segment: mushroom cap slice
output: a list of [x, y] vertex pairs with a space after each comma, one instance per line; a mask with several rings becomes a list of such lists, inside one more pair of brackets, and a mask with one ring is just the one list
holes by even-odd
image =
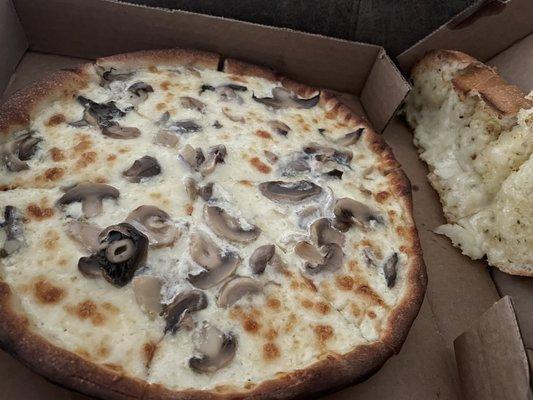
[[316, 160], [324, 163], [330, 161], [336, 162], [336, 163], [344, 165], [349, 165], [353, 157], [353, 152], [346, 150], [338, 150], [332, 147], [324, 146], [318, 143], [312, 142], [303, 148], [304, 153], [309, 155], [313, 155]]
[[57, 202], [58, 205], [62, 206], [76, 202], [82, 202], [82, 212], [87, 219], [101, 214], [102, 208], [102, 200], [106, 198], [115, 199], [119, 197], [120, 193], [117, 189], [109, 185], [98, 183], [87, 183], [81, 183], [67, 190], [61, 198]]
[[324, 254], [308, 242], [299, 242], [295, 247], [295, 253], [306, 261], [305, 266], [305, 271], [312, 275], [323, 272], [334, 272], [341, 268], [343, 264], [343, 256], [342, 248], [336, 244], [329, 244], [321, 247], [321, 250], [326, 253]]
[[275, 253], [275, 245], [269, 244], [271, 245], [263, 245], [256, 248], [252, 254], [249, 259], [249, 264], [251, 269], [254, 274], [258, 275], [263, 273], [267, 265], [273, 257]]
[[268, 123], [269, 127], [273, 129], [276, 133], [282, 136], [287, 136], [288, 133], [291, 129], [288, 125], [278, 120], [270, 120]]
[[116, 123], [113, 123], [108, 126], [102, 128], [102, 134], [109, 137], [116, 139], [133, 139], [138, 137], [142, 134], [139, 129], [135, 127], [123, 127]]
[[235, 336], [231, 333], [224, 333], [212, 325], [205, 323], [199, 333], [200, 343], [197, 350], [202, 356], [189, 358], [189, 364], [190, 368], [199, 373], [212, 373], [222, 368], [230, 363], [233, 359], [236, 353], [237, 341]]
[[350, 198], [344, 197], [346, 198], [341, 198], [336, 201], [333, 209], [336, 219], [341, 224], [337, 224], [337, 227], [341, 229], [347, 230], [354, 220], [364, 226], [368, 226], [370, 221], [375, 221], [379, 223], [383, 223], [382, 217], [374, 210], [365, 204]]
[[160, 130], [157, 134], [156, 133], [153, 139], [153, 143], [164, 147], [171, 148], [175, 148], [176, 146], [179, 142], [179, 138], [177, 134], [171, 131], [162, 129], [164, 130]]
[[197, 170], [202, 165], [205, 160], [205, 156], [200, 148], [193, 148], [191, 145], [187, 144], [182, 149], [179, 154], [180, 156], [192, 169]]
[[204, 176], [211, 174], [215, 169], [216, 165], [219, 163], [223, 163], [227, 153], [226, 147], [223, 145], [217, 145], [212, 147], [208, 151], [207, 156], [204, 162], [202, 163], [199, 172]]
[[188, 198], [193, 202], [195, 201], [198, 195], [199, 188], [194, 178], [190, 177], [186, 177], [183, 182], [184, 182], [185, 187]]
[[67, 231], [70, 237], [78, 243], [86, 250], [92, 253], [99, 251], [100, 245], [99, 236], [102, 230], [103, 229], [93, 224], [77, 221], [79, 220], [72, 219], [67, 222]]
[[229, 215], [226, 211], [219, 207], [206, 204], [204, 207], [204, 218], [207, 224], [216, 235], [231, 241], [241, 243], [247, 243], [256, 240], [261, 232], [260, 228], [254, 225], [253, 225], [248, 229], [244, 229], [238, 219]]
[[157, 247], [160, 247], [172, 245], [179, 237], [179, 231], [174, 225], [169, 214], [157, 207], [152, 205], [143, 205], [130, 212], [125, 221], [126, 222], [131, 224], [148, 237], [150, 245]]
[[169, 332], [174, 333], [180, 328], [187, 318], [188, 315], [206, 308], [208, 304], [207, 296], [202, 291], [193, 289], [182, 292], [175, 296], [175, 297], [171, 303], [164, 307], [162, 315], [166, 321], [165, 333]]
[[139, 183], [142, 178], [146, 178], [150, 177], [155, 176], [161, 173], [161, 167], [157, 160], [153, 157], [149, 156], [144, 156], [134, 161], [131, 167], [124, 171], [123, 171], [122, 175], [129, 181], [133, 183]]
[[170, 130], [181, 134], [186, 133], [191, 133], [198, 132], [202, 130], [202, 128], [199, 124], [192, 120], [183, 120], [181, 121], [177, 121], [169, 125], [168, 129], [170, 129]]
[[144, 312], [153, 320], [162, 310], [162, 305], [160, 299], [161, 295], [160, 294], [163, 283], [162, 279], [156, 276], [144, 275], [135, 276], [132, 281], [132, 288], [137, 303]]
[[129, 86], [127, 90], [132, 93], [131, 99], [130, 99], [133, 106], [136, 106], [146, 100], [148, 96], [148, 93], [152, 93], [154, 91], [152, 86], [142, 81], [139, 81]]
[[220, 264], [219, 264], [208, 270], [203, 271], [195, 275], [190, 274], [188, 277], [188, 281], [194, 286], [200, 289], [207, 289], [215, 286], [234, 274], [242, 259], [234, 252], [228, 252], [222, 256]]
[[108, 127], [114, 124], [113, 120], [120, 118], [126, 115], [126, 113], [118, 108], [113, 101], [101, 104], [79, 95], [76, 100], [85, 108], [84, 118], [89, 124], [93, 125], [95, 124], [102, 128]]
[[206, 234], [199, 231], [195, 231], [190, 234], [189, 241], [189, 250], [192, 260], [205, 269], [211, 270], [222, 264], [222, 251]]
[[25, 244], [23, 229], [23, 217], [19, 210], [15, 207], [7, 204], [4, 211], [4, 222], [0, 224], [5, 233], [5, 239], [3, 246], [0, 250], [0, 258], [6, 257], [15, 252]]
[[397, 276], [397, 272], [398, 254], [394, 253], [384, 262], [383, 267], [384, 274], [388, 288], [392, 288], [395, 284]]
[[230, 307], [242, 298], [249, 295], [254, 295], [262, 293], [263, 288], [260, 282], [252, 278], [239, 276], [232, 279], [225, 283], [220, 290], [217, 302], [218, 306], [224, 308]]
[[102, 231], [99, 236], [100, 244], [100, 248], [98, 252], [88, 257], [81, 257], [78, 263], [78, 269], [92, 270], [95, 263], [98, 263], [105, 279], [114, 285], [120, 287], [124, 286], [131, 281], [136, 270], [144, 264], [146, 260], [148, 244], [148, 240], [146, 236], [140, 232], [132, 225], [125, 223], [111, 226]]
[[322, 193], [322, 188], [311, 181], [303, 180], [291, 182], [277, 181], [262, 182], [264, 183], [259, 184], [259, 189], [263, 195], [273, 201], [282, 202], [297, 203], [318, 195]]
[[348, 146], [353, 145], [358, 142], [364, 131], [364, 128], [361, 127], [354, 131], [346, 134], [342, 137], [334, 141], [335, 144], [342, 146]]
[[303, 99], [298, 97], [288, 90], [282, 87], [276, 87], [272, 89], [272, 97], [257, 98], [254, 93], [252, 97], [255, 101], [276, 109], [279, 108], [289, 108], [308, 109], [313, 107], [317, 105], [320, 99], [320, 92], [316, 95], [311, 98], [307, 99]]
[[33, 156], [37, 149], [37, 144], [43, 139], [32, 136], [33, 132], [25, 133], [1, 145], [0, 146], [0, 157], [9, 171], [14, 172], [18, 172], [24, 170], [29, 169], [29, 165], [25, 161], [29, 160]]
[[87, 278], [99, 278], [103, 276], [99, 261], [95, 258], [91, 257], [82, 257], [78, 262], [78, 269], [83, 276]]
[[180, 97], [180, 103], [184, 108], [199, 111], [197, 112], [203, 113], [206, 107], [206, 104], [201, 101], [189, 96], [183, 96], [185, 97]]
[[312, 240], [320, 246], [334, 243], [340, 246], [344, 246], [345, 236], [341, 232], [334, 228], [333, 228], [330, 220], [326, 218], [319, 218], [313, 222], [310, 226], [310, 233]]

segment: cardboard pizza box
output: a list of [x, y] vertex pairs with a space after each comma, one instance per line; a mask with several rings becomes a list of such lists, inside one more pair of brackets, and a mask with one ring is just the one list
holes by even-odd
[[[532, 399], [530, 375], [533, 371], [533, 278], [513, 276], [504, 273], [495, 268], [486, 268], [482, 261], [481, 266], [492, 280], [502, 300], [495, 305], [455, 341], [455, 349], [463, 391], [467, 399]], [[529, 0], [494, 0], [478, 2], [398, 56], [399, 65], [407, 77], [411, 66], [427, 51], [440, 48], [460, 50], [496, 68], [506, 81], [519, 86], [526, 94], [533, 89], [533, 3]], [[463, 256], [461, 267], [468, 268], [477, 267], [480, 263]], [[436, 313], [440, 326], [449, 324], [448, 313]], [[428, 273], [433, 287], [439, 277], [429, 269]], [[513, 359], [518, 362], [512, 369], [508, 363]], [[439, 224], [435, 221], [428, 228], [433, 229]], [[497, 337], [499, 342], [491, 341]], [[449, 291], [445, 287], [443, 294]]]
[[[459, 377], [453, 346], [454, 339], [467, 330], [499, 299], [500, 295], [483, 262], [473, 262], [463, 256], [444, 238], [432, 233], [432, 229], [444, 222], [437, 196], [427, 182], [425, 166], [419, 161], [411, 139], [411, 133], [398, 118], [391, 118], [410, 87], [382, 48], [378, 46], [341, 40], [187, 12], [166, 10], [121, 3], [109, 0], [0, 0], [0, 94], [7, 95], [51, 71], [70, 66], [101, 56], [142, 49], [180, 46], [218, 52], [224, 56], [270, 66], [302, 82], [340, 91], [342, 99], [359, 113], [365, 115], [378, 130], [382, 131], [412, 182], [416, 218], [429, 275], [428, 292], [419, 314], [400, 353], [389, 360], [381, 370], [364, 382], [331, 394], [325, 398], [334, 400], [345, 399], [459, 399], [463, 374]], [[83, 399], [88, 397], [60, 388], [35, 374], [4, 352], [0, 352], [0, 399], [48, 400]], [[502, 48], [492, 52], [491, 56], [501, 52]], [[522, 7], [527, 8], [526, 1], [521, 1]]]

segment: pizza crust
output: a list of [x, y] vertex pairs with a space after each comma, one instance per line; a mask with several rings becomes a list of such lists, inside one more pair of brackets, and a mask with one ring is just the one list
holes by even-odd
[[[19, 313], [16, 297], [5, 282], [0, 281], [0, 343], [3, 348], [41, 374], [62, 385], [91, 395], [114, 399], [174, 399], [178, 398], [199, 399], [215, 398], [224, 399], [247, 395], [260, 399], [286, 398], [304, 394], [314, 393], [362, 381], [379, 369], [388, 358], [399, 351], [418, 312], [424, 296], [426, 284], [426, 275], [416, 228], [413, 220], [410, 184], [387, 144], [363, 119], [355, 115], [330, 92], [324, 90], [320, 104], [331, 112], [332, 118], [364, 125], [367, 133], [365, 137], [369, 145], [381, 158], [379, 169], [387, 175], [395, 198], [403, 204], [406, 214], [402, 216], [408, 229], [407, 238], [412, 247], [406, 251], [409, 257], [404, 294], [389, 315], [379, 340], [365, 345], [361, 345], [345, 355], [330, 354], [304, 369], [285, 373], [275, 379], [264, 382], [248, 390], [231, 387], [209, 390], [188, 390], [174, 391], [157, 384], [149, 384], [139, 379], [129, 377], [86, 360], [68, 351], [58, 348], [34, 331], [25, 317]], [[4, 135], [15, 128], [27, 126], [32, 116], [51, 101], [69, 96], [86, 86], [89, 72], [92, 67], [89, 63], [77, 69], [59, 72], [35, 83], [13, 95], [0, 109], [0, 130]], [[102, 67], [119, 66], [126, 69], [154, 65], [187, 65], [202, 68], [217, 69], [219, 56], [215, 54], [176, 49], [178, 50], [146, 51], [126, 54], [98, 59], [95, 64]], [[258, 77], [278, 82], [304, 98], [316, 94], [317, 89], [295, 82], [267, 69], [228, 58], [224, 64], [224, 71], [233, 74]]]

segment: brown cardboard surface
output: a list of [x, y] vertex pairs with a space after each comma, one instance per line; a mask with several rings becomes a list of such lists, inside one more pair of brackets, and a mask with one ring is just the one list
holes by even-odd
[[7, 86], [17, 64], [28, 46], [25, 34], [20, 24], [11, 0], [0, 0], [0, 48], [2, 49], [0, 67], [0, 95]]
[[[458, 399], [458, 386], [454, 360], [450, 345], [445, 347], [444, 338], [434, 315], [429, 299], [426, 299], [403, 347], [400, 353], [389, 360], [379, 372], [361, 384], [347, 388], [325, 397], [332, 400], [351, 399], [413, 400], [440, 399], [453, 400]], [[61, 388], [48, 382], [25, 367], [5, 353], [0, 350], [0, 391], [6, 399], [43, 400], [80, 400], [89, 398]], [[80, 59], [28, 52], [21, 61], [17, 69], [15, 77], [6, 93], [11, 93], [54, 69], [72, 66], [85, 60]], [[385, 136], [398, 154], [402, 152], [402, 141], [395, 138], [402, 137], [401, 130], [404, 135], [409, 134], [403, 125], [396, 123], [385, 130]], [[355, 96], [348, 94], [339, 94], [341, 100], [361, 115], [365, 115], [361, 104]], [[474, 318], [481, 314], [480, 310], [471, 308], [467, 318]], [[432, 217], [423, 213], [417, 216], [417, 221]], [[427, 201], [423, 196], [415, 199], [415, 203]], [[407, 146], [406, 151], [414, 152], [414, 148]], [[424, 251], [429, 242], [423, 240]], [[406, 160], [413, 159], [417, 161], [416, 157], [407, 156]], [[428, 269], [434, 267], [433, 263], [429, 261]]]
[[[456, 17], [451, 23], [444, 25], [398, 56], [398, 61], [403, 71], [408, 73], [413, 63], [417, 60], [426, 52], [432, 49], [451, 49], [463, 51], [482, 61], [486, 61], [530, 33], [533, 27], [531, 23], [533, 19], [533, 8], [531, 0], [511, 0], [499, 6], [492, 1], [480, 1], [477, 5], [473, 5], [475, 10], [481, 2], [490, 10], [484, 13], [483, 8], [477, 10], [479, 19], [472, 18], [472, 9], [467, 9]], [[458, 22], [470, 18], [470, 24], [462, 24]]]
[[473, 327], [457, 338], [454, 344], [462, 391], [465, 398], [471, 400], [532, 400], [533, 395], [529, 386], [529, 373], [528, 362], [513, 309], [513, 305], [510, 298], [506, 296], [489, 309], [473, 326]]

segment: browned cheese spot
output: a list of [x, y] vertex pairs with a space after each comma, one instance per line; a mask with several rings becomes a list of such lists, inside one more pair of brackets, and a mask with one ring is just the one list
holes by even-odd
[[318, 325], [314, 327], [314, 332], [317, 339], [320, 343], [324, 343], [333, 337], [334, 331], [332, 327], [328, 325]]
[[124, 374], [124, 370], [123, 367], [117, 364], [113, 363], [103, 363], [105, 364], [101, 364], [105, 367], [112, 370], [113, 371], [123, 375]]
[[66, 120], [65, 116], [61, 114], [54, 114], [54, 115], [50, 117], [48, 121], [47, 120], [46, 125], [50, 127], [52, 126], [56, 126], [60, 124], [65, 122]]
[[272, 309], [277, 310], [279, 309], [281, 304], [279, 299], [273, 297], [269, 297], [267, 300], [267, 306]]
[[58, 261], [58, 264], [63, 267], [67, 265], [68, 261], [68, 260], [64, 258], [60, 258]]
[[26, 210], [29, 217], [36, 220], [40, 221], [46, 219], [47, 219], [53, 216], [54, 212], [53, 208], [46, 207], [42, 207], [34, 203], [31, 203], [27, 206]]
[[44, 241], [44, 245], [45, 249], [50, 250], [56, 250], [58, 245], [59, 237], [58, 233], [54, 230], [50, 230], [46, 232], [46, 233]]
[[361, 310], [359, 306], [354, 303], [351, 303], [350, 305], [351, 313], [356, 317], [360, 317], [361, 315]]
[[301, 302], [301, 304], [304, 308], [309, 309], [313, 307], [314, 305], [314, 303], [308, 299], [303, 299]]
[[270, 173], [271, 169], [271, 167], [264, 163], [257, 157], [253, 157], [249, 160], [251, 164], [251, 165], [256, 168], [259, 172], [266, 174]]
[[74, 350], [74, 353], [83, 358], [87, 359], [91, 359], [91, 357], [87, 350], [80, 348], [78, 348]]
[[163, 102], [160, 102], [156, 104], [156, 109], [159, 111], [161, 111], [165, 109], [167, 105], [167, 104]]
[[102, 343], [97, 347], [96, 352], [97, 356], [101, 357], [99, 358], [104, 358], [108, 357], [110, 353], [110, 349], [103, 343]]
[[238, 182], [242, 185], [250, 187], [253, 186], [252, 182], [248, 180], [239, 180]]
[[64, 298], [66, 294], [65, 290], [52, 284], [44, 279], [40, 279], [34, 283], [34, 295], [38, 302], [42, 304], [54, 304], [60, 302]]
[[62, 150], [57, 147], [54, 147], [49, 150], [51, 157], [54, 162], [57, 162], [61, 161], [65, 159], [65, 156], [63, 150]]
[[111, 314], [118, 314], [120, 311], [120, 309], [114, 305], [108, 302], [104, 302], [100, 305], [103, 309]]
[[257, 333], [260, 327], [260, 325], [252, 315], [247, 315], [242, 322], [243, 328], [248, 332], [253, 333]]
[[155, 66], [151, 66], [148, 68], [149, 72], [153, 73], [157, 73], [158, 72], [158, 68]]
[[330, 312], [331, 308], [327, 303], [321, 301], [317, 303], [316, 302], [315, 307], [316, 309], [319, 313], [323, 315], [327, 315]]
[[142, 351], [142, 355], [145, 361], [145, 365], [148, 369], [157, 349], [157, 344], [153, 342], [148, 342], [143, 345]]
[[354, 279], [351, 277], [347, 275], [341, 275], [336, 277], [336, 284], [339, 289], [344, 291], [348, 291], [352, 290], [354, 283]]
[[130, 148], [128, 147], [123, 147], [119, 149], [118, 152], [122, 154], [128, 153], [130, 150]]
[[294, 328], [294, 326], [298, 320], [296, 315], [294, 313], [290, 313], [288, 317], [288, 320], [286, 325], [285, 326], [285, 331], [288, 332], [292, 332]]
[[278, 333], [276, 329], [272, 328], [271, 328], [267, 330], [267, 331], [264, 335], [264, 336], [267, 340], [271, 341], [275, 340], [278, 336]]
[[167, 90], [168, 90], [171, 84], [171, 82], [167, 81], [163, 81], [160, 85], [160, 87], [161, 89], [166, 91]]
[[382, 298], [369, 286], [365, 284], [361, 284], [363, 285], [360, 285], [355, 288], [355, 292], [367, 298], [376, 304], [377, 304], [383, 307], [386, 307], [386, 305]]
[[85, 300], [85, 301], [78, 303], [75, 307], [71, 306], [66, 307], [67, 311], [75, 315], [82, 320], [89, 320], [95, 325], [100, 325], [105, 322], [105, 318], [103, 314], [98, 311], [98, 306], [91, 300]]
[[45, 170], [43, 174], [37, 176], [35, 179], [36, 182], [56, 181], [62, 178], [65, 172], [63, 168], [53, 167]]
[[386, 191], [379, 191], [375, 196], [376, 201], [380, 203], [384, 203], [390, 196], [391, 195], [390, 192]]
[[192, 215], [194, 211], [194, 208], [192, 204], [188, 204], [186, 205], [186, 209], [185, 211], [187, 215]]
[[88, 151], [90, 152], [85, 152], [81, 154], [76, 164], [77, 168], [81, 169], [85, 168], [96, 161], [97, 157], [97, 153], [93, 151]]
[[105, 177], [101, 176], [97, 177], [95, 179], [96, 184], [97, 183], [106, 183], [107, 181], [107, 179]]
[[367, 314], [370, 319], [375, 319], [376, 317], [376, 315], [374, 311], [368, 311]]
[[263, 358], [267, 361], [271, 361], [280, 357], [280, 351], [276, 344], [272, 342], [268, 342], [263, 345]]
[[108, 155], [106, 159], [108, 163], [111, 163], [117, 159], [117, 156], [115, 154], [112, 154]]
[[268, 132], [263, 130], [257, 130], [255, 133], [255, 135], [263, 139], [272, 139], [272, 135]]
[[76, 154], [80, 154], [87, 150], [92, 146], [92, 142], [90, 138], [86, 135], [82, 135], [79, 139], [77, 144], [73, 147], [73, 156], [75, 157]]

